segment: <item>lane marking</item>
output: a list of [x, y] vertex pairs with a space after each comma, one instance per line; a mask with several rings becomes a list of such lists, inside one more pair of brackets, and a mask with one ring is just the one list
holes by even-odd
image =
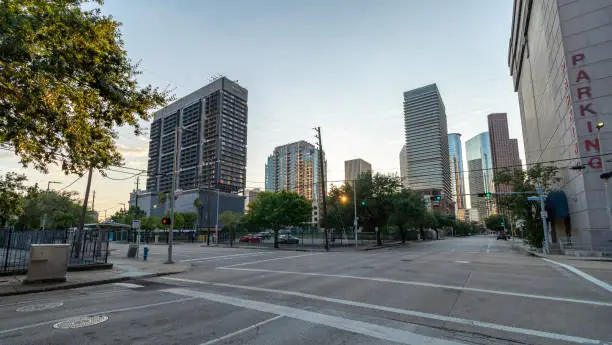
[[492, 242], [493, 241], [489, 241], [486, 251], [486, 253], [490, 253], [490, 249]]
[[308, 253], [310, 254], [305, 254], [292, 256], [288, 256], [280, 257], [269, 259], [259, 260], [245, 263], [241, 263], [220, 267], [216, 267], [219, 268], [226, 269], [230, 269], [234, 267], [248, 265], [264, 262], [266, 262], [285, 259], [290, 259], [309, 256], [317, 255], [321, 255], [323, 253]]
[[198, 298], [195, 297], [191, 297], [187, 298], [183, 298], [172, 300], [143, 305], [122, 308], [98, 312], [95, 312], [81, 315], [73, 316], [68, 316], [60, 319], [56, 319], [48, 321], [45, 321], [3, 330], [0, 330], [0, 335], [13, 332], [37, 327], [52, 324], [63, 321], [69, 319], [79, 317], [85, 317], [113, 313], [136, 310], [159, 306], [168, 304], [177, 303], [194, 300]]
[[129, 283], [124, 283], [118, 282], [120, 283], [114, 283], [113, 285], [117, 286], [124, 287], [132, 289], [141, 288], [145, 286], [137, 284]]
[[[433, 320], [453, 323], [496, 330], [512, 333], [520, 334], [584, 344], [607, 344], [599, 340], [535, 330], [509, 326], [504, 325], [461, 318], [397, 308], [377, 305], [367, 303], [333, 298], [299, 292], [272, 289], [249, 286], [193, 280], [189, 279], [172, 277], [160, 277], [162, 279], [206, 285], [255, 291], [294, 296], [357, 307], [388, 312]], [[179, 289], [189, 291], [190, 296], [197, 296], [197, 294], [191, 295], [192, 291], [185, 289]]]
[[248, 331], [252, 329], [260, 327], [266, 324], [281, 318], [284, 316], [282, 315], [278, 315], [276, 316], [271, 318], [255, 324], [237, 331], [230, 333], [218, 338], [214, 339], [211, 340], [201, 344], [199, 345], [210, 345], [219, 342]]
[[227, 304], [239, 307], [288, 317], [311, 323], [334, 328], [383, 340], [391, 341], [403, 344], [457, 345], [464, 344], [459, 342], [426, 336], [411, 332], [370, 323], [319, 313], [263, 302], [186, 289], [180, 288], [170, 288], [162, 291], [184, 296], [194, 296], [203, 299], [219, 303]]
[[225, 255], [208, 257], [198, 258], [180, 260], [180, 262], [188, 262], [199, 261], [215, 259], [222, 258], [236, 257], [245, 256], [257, 256], [264, 255], [267, 253], [242, 253], [244, 254], [239, 254]]
[[530, 294], [510, 292], [508, 291], [492, 290], [440, 284], [412, 281], [405, 281], [385, 278], [373, 277], [366, 277], [347, 275], [341, 275], [320, 273], [285, 271], [253, 268], [233, 268], [229, 267], [218, 267], [217, 269], [244, 271], [272, 273], [311, 276], [315, 276], [346, 279], [351, 279], [390, 283], [428, 287], [450, 289], [460, 291], [466, 291], [520, 297], [556, 301], [576, 303], [600, 306], [612, 307], [612, 302], [604, 302], [558, 297]]
[[467, 264], [471, 262], [468, 261], [458, 260], [454, 262], [458, 263]]
[[611, 285], [596, 278], [570, 265], [559, 262], [546, 258], [542, 258], [542, 260], [557, 265], [566, 269], [573, 273], [598, 286], [612, 293], [612, 285]]

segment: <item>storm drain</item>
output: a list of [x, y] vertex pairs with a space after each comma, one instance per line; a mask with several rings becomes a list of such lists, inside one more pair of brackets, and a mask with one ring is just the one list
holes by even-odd
[[39, 311], [56, 308], [61, 306], [65, 303], [61, 302], [49, 302], [51, 303], [46, 303], [29, 305], [21, 307], [16, 309], [17, 312], [28, 312]]
[[102, 315], [98, 315], [94, 316], [88, 316], [71, 318], [57, 323], [53, 325], [53, 328], [60, 329], [70, 329], [86, 327], [95, 325], [104, 322], [108, 320], [108, 316]]

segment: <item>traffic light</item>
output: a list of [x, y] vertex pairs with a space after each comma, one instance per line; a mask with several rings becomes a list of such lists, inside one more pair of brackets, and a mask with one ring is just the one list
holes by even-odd
[[502, 220], [500, 225], [503, 227], [505, 226], [505, 222]]
[[439, 195], [435, 195], [437, 196], [431, 196], [430, 199], [432, 201], [439, 201], [441, 200], [441, 196]]
[[171, 223], [171, 221], [169, 217], [163, 217], [161, 221], [163, 225], [170, 225]]
[[489, 192], [485, 193], [478, 193], [477, 196], [480, 197], [485, 197], [489, 198], [491, 197], [491, 193], [487, 193]]
[[366, 206], [366, 202], [365, 201], [361, 201], [361, 206]]

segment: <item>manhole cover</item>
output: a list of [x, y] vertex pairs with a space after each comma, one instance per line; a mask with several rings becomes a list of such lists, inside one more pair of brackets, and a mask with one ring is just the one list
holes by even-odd
[[29, 305], [21, 307], [15, 310], [18, 312], [29, 312], [38, 311], [56, 308], [62, 306], [64, 302], [53, 302], [49, 303], [46, 303]]
[[94, 316], [77, 317], [65, 320], [57, 323], [53, 325], [53, 328], [60, 329], [69, 329], [86, 327], [95, 325], [104, 322], [108, 320], [108, 316], [102, 315], [98, 315]]

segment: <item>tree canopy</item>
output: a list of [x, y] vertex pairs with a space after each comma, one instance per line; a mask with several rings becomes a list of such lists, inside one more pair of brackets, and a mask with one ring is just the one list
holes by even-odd
[[263, 192], [259, 193], [256, 200], [249, 205], [249, 211], [247, 217], [248, 221], [259, 226], [272, 229], [275, 234], [275, 247], [278, 248], [278, 231], [283, 228], [302, 225], [310, 221], [312, 213], [312, 207], [311, 202], [304, 197], [294, 192], [284, 191], [279, 192]]
[[25, 175], [19, 174], [12, 172], [8, 172], [4, 177], [0, 176], [0, 227], [6, 226], [6, 225], [11, 218], [20, 214], [23, 208], [22, 195], [26, 190], [25, 182], [27, 179]]
[[[64, 172], [81, 174], [90, 168], [103, 168], [121, 163], [121, 156], [115, 144], [117, 126], [131, 125], [137, 135], [141, 133], [140, 120], [149, 120], [149, 111], [163, 105], [173, 98], [168, 93], [149, 86], [140, 88], [136, 80], [138, 73], [137, 65], [129, 60], [119, 31], [120, 23], [102, 14], [99, 8], [84, 10], [84, 0], [7, 0], [0, 2], [0, 92], [2, 99], [0, 103], [0, 143], [11, 146], [24, 166], [33, 165], [36, 169], [47, 172], [50, 164], [58, 164]], [[100, 5], [102, 1], [94, 1]]]

